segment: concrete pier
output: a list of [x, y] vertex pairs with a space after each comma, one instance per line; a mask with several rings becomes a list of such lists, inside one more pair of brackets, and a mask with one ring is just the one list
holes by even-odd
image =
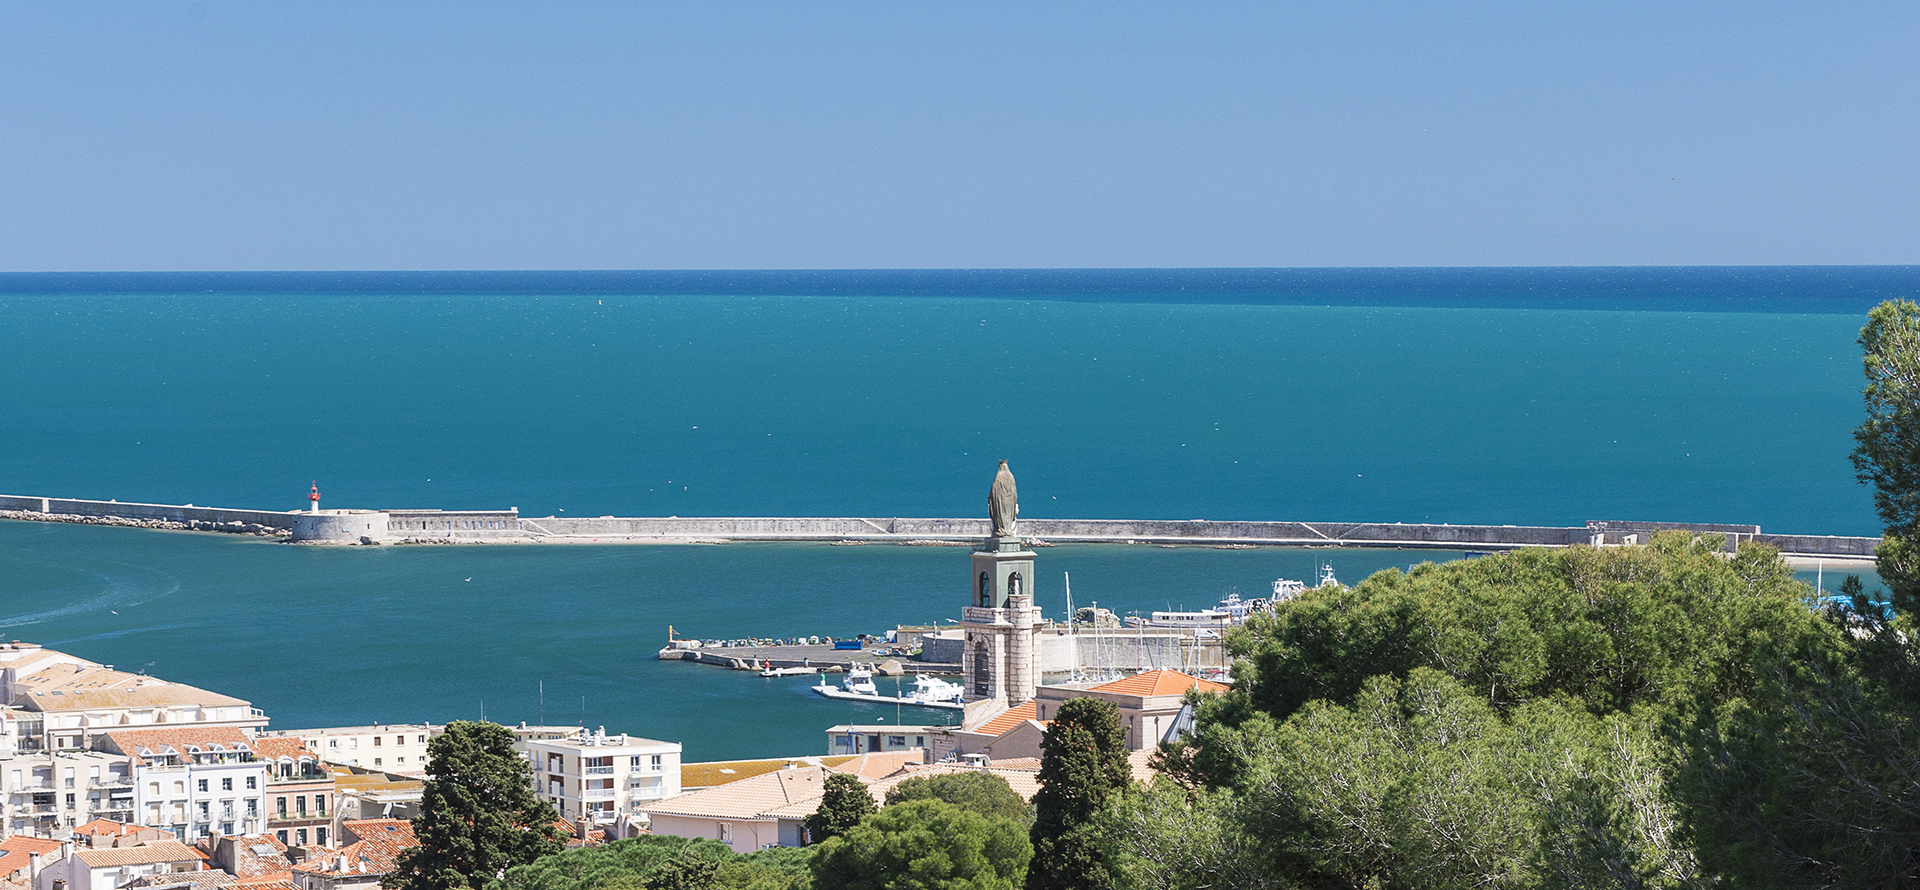
[[[757, 541], [875, 543], [969, 546], [990, 534], [986, 519], [819, 517], [522, 517], [517, 510], [445, 511], [428, 509], [273, 511], [0, 495], [0, 517], [49, 521], [153, 523], [158, 527], [282, 534], [297, 542], [349, 544], [426, 543], [720, 543]], [[1022, 536], [1035, 545], [1070, 543], [1122, 543], [1207, 546], [1267, 546], [1477, 550], [1639, 543], [1662, 529], [1726, 535], [1730, 547], [1746, 540], [1773, 546], [1789, 557], [1871, 559], [1879, 538], [1763, 533], [1759, 526], [1641, 521], [1595, 520], [1568, 526], [1543, 526], [1267, 521], [1052, 519], [1021, 518]]]

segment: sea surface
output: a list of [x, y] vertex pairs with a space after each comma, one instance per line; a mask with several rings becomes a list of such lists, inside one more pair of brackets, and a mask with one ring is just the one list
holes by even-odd
[[[981, 516], [997, 459], [1012, 463], [1025, 517], [1334, 520], [1538, 524], [1634, 519], [1758, 524], [1770, 532], [1872, 535], [1878, 523], [1846, 457], [1861, 413], [1857, 331], [1875, 302], [1920, 293], [1917, 267], [1782, 268], [551, 273], [0, 274], [0, 492], [294, 510], [317, 480], [327, 507], [520, 508], [522, 515]], [[803, 679], [773, 680], [653, 659], [669, 628], [695, 638], [845, 634], [957, 618], [967, 587], [964, 549], [811, 545], [308, 548], [214, 535], [0, 521], [0, 634], [251, 699], [278, 727], [457, 719], [575, 722], [685, 743], [689, 760], [823, 752], [829, 724], [930, 717], [812, 698]], [[1041, 552], [1040, 604], [1057, 617], [1070, 572], [1075, 599], [1125, 611], [1210, 605], [1229, 589], [1259, 595], [1279, 576], [1308, 580], [1325, 560], [1346, 580], [1448, 553], [1065, 546]]]

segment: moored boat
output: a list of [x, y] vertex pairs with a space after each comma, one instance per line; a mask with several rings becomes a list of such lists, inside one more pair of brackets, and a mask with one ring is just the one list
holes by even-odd
[[850, 665], [848, 672], [839, 687], [831, 686], [823, 677], [821, 683], [810, 688], [817, 694], [834, 699], [906, 706], [961, 710], [964, 706], [964, 690], [959, 684], [923, 675], [916, 675], [913, 689], [894, 696], [881, 695], [873, 679], [874, 665], [855, 662]]

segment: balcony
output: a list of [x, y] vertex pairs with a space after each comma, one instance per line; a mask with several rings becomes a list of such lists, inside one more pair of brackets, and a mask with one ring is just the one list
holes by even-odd
[[94, 777], [90, 779], [90, 786], [96, 788], [129, 787], [135, 785], [132, 776], [110, 776]]
[[588, 775], [610, 775], [614, 773], [614, 766], [589, 766], [584, 768], [583, 774]]
[[587, 800], [611, 800], [615, 798], [617, 790], [608, 788], [606, 789], [587, 789], [582, 792], [582, 799]]
[[643, 788], [636, 787], [632, 792], [632, 799], [635, 801], [650, 800], [657, 800], [665, 798], [664, 788], [656, 786]]

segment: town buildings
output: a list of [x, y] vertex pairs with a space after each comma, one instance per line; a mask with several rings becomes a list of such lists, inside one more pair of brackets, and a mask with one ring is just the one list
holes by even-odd
[[312, 752], [326, 762], [352, 766], [360, 766], [398, 774], [424, 776], [428, 762], [428, 742], [445, 731], [444, 725], [424, 724], [388, 724], [293, 730], [267, 731], [256, 734], [262, 738], [298, 738]]
[[254, 757], [266, 767], [265, 793], [267, 820], [264, 832], [275, 837], [282, 846], [328, 846], [332, 835], [331, 816], [335, 791], [335, 775], [321, 763], [318, 753], [310, 749], [303, 738], [295, 736], [257, 737], [253, 740]]
[[534, 763], [536, 796], [553, 804], [561, 818], [576, 822], [610, 823], [622, 816], [632, 816], [639, 807], [680, 794], [681, 744], [621, 735], [608, 736], [603, 727], [592, 733], [584, 731], [570, 738], [526, 741], [529, 756]]
[[132, 762], [133, 811], [144, 825], [166, 828], [183, 840], [192, 841], [214, 834], [254, 834], [265, 828], [264, 795], [267, 777], [265, 764], [254, 757], [250, 739], [236, 726], [186, 726], [170, 728], [103, 732], [98, 741], [99, 750], [128, 757]]

